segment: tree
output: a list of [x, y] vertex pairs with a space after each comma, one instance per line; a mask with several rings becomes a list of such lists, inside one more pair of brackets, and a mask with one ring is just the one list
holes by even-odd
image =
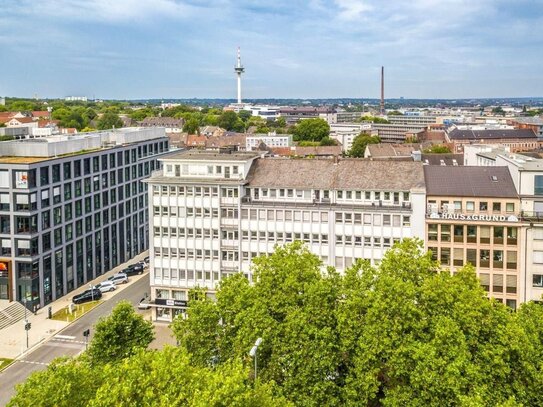
[[337, 145], [337, 141], [336, 140], [329, 137], [322, 138], [319, 144], [321, 146], [335, 146]]
[[255, 406], [292, 406], [284, 398], [276, 395], [277, 391], [274, 384], [248, 381], [248, 370], [239, 362], [224, 364], [215, 368], [204, 368], [192, 365], [186, 353], [180, 349], [168, 347], [161, 351], [139, 351], [122, 363], [92, 366], [84, 355], [76, 359], [57, 360], [44, 371], [33, 373], [24, 384], [17, 386], [17, 392], [8, 405], [13, 407], [40, 406], [85, 406], [94, 407], [117, 406], [121, 407], [142, 406]]
[[328, 137], [330, 132], [330, 127], [326, 120], [319, 118], [315, 118], [311, 119], [306, 119], [302, 120], [293, 128], [292, 132], [295, 141], [315, 141], [320, 142], [324, 138]]
[[122, 121], [116, 113], [110, 112], [106, 112], [98, 119], [97, 124], [97, 128], [100, 130], [105, 130], [115, 128], [119, 128], [123, 127], [123, 123]]
[[152, 323], [144, 320], [142, 316], [136, 313], [131, 303], [127, 301], [121, 301], [115, 307], [109, 316], [99, 320], [95, 327], [95, 333], [89, 347], [87, 352], [93, 364], [107, 363], [117, 361], [132, 355], [136, 353], [138, 349], [146, 349], [150, 342], [154, 339], [154, 335]]
[[234, 111], [225, 111], [218, 117], [218, 126], [229, 131], [233, 131], [242, 132], [245, 130], [245, 126], [243, 122]]
[[439, 145], [435, 144], [428, 148], [423, 151], [424, 153], [437, 154], [447, 154], [451, 153], [451, 149], [448, 146], [444, 145]]
[[196, 118], [191, 118], [187, 120], [186, 120], [183, 127], [183, 131], [189, 134], [199, 134], [200, 123], [199, 122]]
[[252, 116], [252, 112], [247, 110], [241, 110], [240, 112], [239, 110], [238, 116], [243, 122], [247, 122]]
[[540, 322], [543, 312], [538, 304], [523, 308], [515, 315], [503, 303], [487, 298], [471, 266], [467, 266], [453, 275], [441, 269], [430, 253], [423, 251], [423, 241], [406, 239], [387, 251], [379, 266], [374, 268], [367, 262], [359, 261], [340, 276], [331, 267], [323, 274], [320, 260], [299, 242], [276, 248], [274, 253], [253, 260], [254, 280], [252, 286], [240, 273], [221, 282], [216, 303], [204, 298], [191, 300], [187, 319], [174, 319], [173, 328], [181, 348], [187, 350], [192, 363], [203, 368], [217, 362], [219, 366], [243, 359], [249, 365], [247, 353], [258, 336], [264, 338], [258, 350], [259, 379], [265, 382], [275, 383], [285, 397], [296, 405], [404, 405], [408, 406], [477, 405], [540, 405], [540, 390], [543, 378], [542, 350], [543, 332]]
[[380, 137], [376, 136], [372, 136], [367, 133], [363, 132], [354, 138], [351, 148], [348, 152], [348, 156], [353, 157], [357, 157], [359, 158], [364, 157], [366, 148], [368, 144], [377, 144], [381, 142]]
[[492, 112], [492, 114], [505, 116], [505, 112], [503, 108], [500, 106], [493, 108], [491, 112]]

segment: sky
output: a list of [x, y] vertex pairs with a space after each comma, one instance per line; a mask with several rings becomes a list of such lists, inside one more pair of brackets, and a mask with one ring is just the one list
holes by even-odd
[[72, 95], [106, 99], [189, 98], [236, 98], [236, 47], [241, 47], [242, 62], [246, 70], [242, 77], [243, 98], [377, 98], [380, 94], [380, 67], [385, 66], [385, 98], [450, 98], [543, 97], [543, 0], [224, 0], [0, 0], [0, 96], [58, 98]]

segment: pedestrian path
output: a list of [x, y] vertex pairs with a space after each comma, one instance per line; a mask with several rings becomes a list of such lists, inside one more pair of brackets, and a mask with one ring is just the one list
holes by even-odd
[[[54, 336], [59, 340], [72, 341], [58, 333], [71, 323], [68, 322], [48, 319], [48, 309], [50, 306], [52, 315], [71, 304], [72, 297], [88, 289], [88, 284], [95, 285], [127, 267], [128, 265], [144, 259], [147, 255], [147, 252], [143, 252], [127, 262], [114, 268], [110, 271], [104, 274], [42, 308], [35, 313], [27, 312], [27, 319], [31, 326], [30, 330], [25, 332], [24, 307], [23, 308], [23, 317], [15, 322], [0, 329], [0, 358], [4, 358], [15, 359], [23, 355], [35, 346]], [[119, 285], [117, 291], [122, 289], [128, 285]], [[27, 332], [28, 332], [28, 349], [27, 346]], [[136, 275], [133, 280], [138, 279]]]

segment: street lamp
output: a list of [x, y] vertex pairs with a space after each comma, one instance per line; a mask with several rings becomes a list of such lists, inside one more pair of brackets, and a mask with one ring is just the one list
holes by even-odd
[[91, 291], [91, 300], [94, 301], [94, 290], [91, 283], [90, 285], [89, 283], [89, 287]]
[[25, 309], [25, 313], [24, 320], [25, 318], [25, 323], [24, 327], [26, 332], [26, 347], [28, 350], [29, 346], [29, 331], [31, 328], [31, 323], [28, 322], [27, 315], [27, 307], [26, 305], [27, 301], [25, 297], [23, 300], [23, 302]]
[[255, 381], [257, 378], [257, 352], [258, 348], [262, 342], [262, 338], [258, 338], [255, 343], [255, 344], [251, 349], [249, 353], [249, 356], [254, 357], [255, 369]]

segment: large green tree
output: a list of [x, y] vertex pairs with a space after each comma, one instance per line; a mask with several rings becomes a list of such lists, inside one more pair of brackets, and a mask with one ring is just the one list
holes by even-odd
[[330, 132], [330, 127], [326, 120], [319, 118], [314, 118], [312, 119], [306, 119], [302, 120], [296, 124], [292, 130], [291, 129], [295, 141], [315, 141], [319, 142], [323, 139], [328, 137]]
[[225, 111], [219, 116], [217, 124], [218, 126], [229, 131], [243, 132], [245, 129], [245, 124], [238, 116], [234, 111]]
[[233, 276], [222, 283], [215, 302], [204, 298], [191, 301], [187, 319], [175, 319], [173, 328], [181, 347], [187, 350], [193, 363], [201, 367], [247, 359], [247, 352], [259, 336], [264, 339], [258, 350], [259, 377], [264, 381], [276, 383], [287, 398], [297, 405], [441, 406], [446, 405], [540, 405], [539, 387], [542, 379], [541, 349], [543, 337], [540, 321], [541, 311], [534, 305], [515, 314], [503, 304], [487, 298], [470, 266], [453, 275], [441, 271], [438, 265], [424, 249], [421, 241], [405, 240], [388, 251], [378, 267], [372, 267], [366, 262], [358, 262], [341, 277], [331, 268], [323, 273], [320, 260], [298, 242], [276, 249], [275, 253], [254, 260], [254, 281], [252, 285], [241, 275]]
[[360, 158], [364, 157], [366, 148], [368, 144], [377, 144], [381, 142], [380, 137], [376, 136], [372, 136], [367, 133], [363, 132], [354, 138], [352, 145], [350, 149], [347, 153], [347, 156]]
[[127, 301], [121, 301], [115, 307], [110, 315], [104, 318], [101, 318], [95, 326], [95, 332], [87, 352], [92, 362], [97, 364], [117, 361], [132, 355], [140, 349], [146, 349], [149, 344], [154, 338], [154, 333], [152, 323], [143, 319], [142, 315], [136, 313], [131, 303]]
[[114, 128], [119, 128], [123, 127], [123, 123], [117, 113], [111, 112], [105, 112], [97, 121], [97, 128], [100, 130], [106, 130]]

